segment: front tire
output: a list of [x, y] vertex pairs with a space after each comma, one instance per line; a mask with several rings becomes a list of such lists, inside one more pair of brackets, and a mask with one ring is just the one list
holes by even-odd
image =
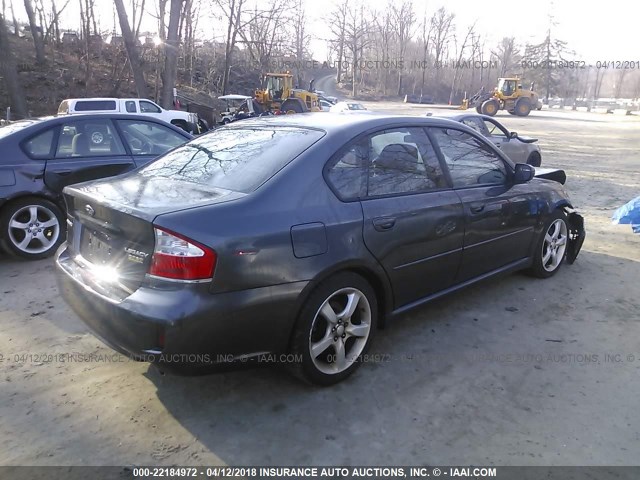
[[65, 218], [60, 208], [51, 201], [35, 197], [28, 197], [8, 204], [0, 214], [0, 241], [5, 251], [15, 256], [31, 260], [41, 259], [53, 255], [65, 238], [66, 229]]
[[378, 307], [374, 290], [365, 279], [355, 273], [345, 272], [336, 275], [322, 282], [310, 295], [300, 313], [292, 339], [291, 350], [299, 360], [293, 366], [297, 375], [314, 384], [326, 386], [340, 382], [353, 373], [361, 363], [362, 355], [366, 353], [376, 330], [378, 314]]
[[536, 152], [532, 152], [529, 156], [527, 160], [528, 164], [534, 167], [540, 167], [541, 165], [541, 157], [540, 153]]
[[565, 259], [566, 255], [569, 238], [568, 234], [569, 232], [567, 217], [562, 211], [556, 210], [551, 216], [545, 225], [543, 232], [537, 243], [532, 268], [528, 271], [532, 275], [539, 278], [548, 278], [557, 273]]
[[488, 100], [487, 100], [482, 104], [481, 109], [482, 114], [492, 117], [496, 115], [496, 114], [499, 109], [499, 102], [495, 99], [490, 99]]

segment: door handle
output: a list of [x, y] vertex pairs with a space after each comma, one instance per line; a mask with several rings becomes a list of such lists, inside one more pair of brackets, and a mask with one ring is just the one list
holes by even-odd
[[471, 213], [477, 214], [482, 212], [485, 208], [485, 204], [478, 204], [474, 205], [471, 205], [470, 208]]
[[55, 170], [54, 173], [61, 176], [66, 176], [72, 173], [72, 170]]
[[396, 219], [392, 217], [379, 217], [373, 219], [373, 224], [375, 229], [379, 231], [383, 231], [392, 229], [395, 225]]

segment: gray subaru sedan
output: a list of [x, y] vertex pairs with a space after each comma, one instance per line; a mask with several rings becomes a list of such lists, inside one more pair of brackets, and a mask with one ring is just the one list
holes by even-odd
[[171, 151], [145, 167], [111, 179], [65, 187], [64, 194], [68, 215], [68, 239], [56, 256], [60, 290], [68, 303], [97, 336], [117, 351], [172, 371], [200, 370], [269, 358], [286, 361], [301, 378], [324, 386], [343, 380], [358, 367], [376, 332], [393, 317], [446, 294], [489, 277], [525, 269], [539, 278], [552, 277], [563, 264], [575, 261], [585, 236], [582, 217], [575, 211], [562, 185], [566, 177], [562, 171], [536, 172], [532, 165], [514, 164], [488, 140], [462, 123], [436, 118], [313, 113], [248, 120], [217, 129]]

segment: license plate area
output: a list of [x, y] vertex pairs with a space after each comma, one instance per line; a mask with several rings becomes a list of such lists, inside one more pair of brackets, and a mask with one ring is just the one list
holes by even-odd
[[113, 247], [113, 240], [108, 234], [95, 230], [85, 228], [82, 234], [80, 251], [84, 259], [96, 265], [104, 265], [112, 263], [115, 258], [115, 250]]

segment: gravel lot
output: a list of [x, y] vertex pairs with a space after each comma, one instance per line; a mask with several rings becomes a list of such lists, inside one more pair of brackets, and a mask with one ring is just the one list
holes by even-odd
[[[367, 364], [345, 383], [326, 389], [307, 387], [279, 370], [265, 368], [200, 377], [163, 377], [147, 365], [125, 360], [97, 341], [57, 295], [52, 260], [27, 263], [0, 256], [0, 465], [107, 465], [182, 464], [277, 465], [281, 464], [364, 465], [388, 464], [633, 465], [638, 463], [640, 375], [640, 235], [633, 235], [629, 226], [611, 226], [610, 217], [614, 209], [640, 193], [640, 118], [544, 110], [521, 119], [501, 113], [498, 118], [514, 131], [540, 138], [544, 166], [566, 168], [571, 197], [585, 215], [588, 235], [581, 255], [574, 266], [565, 266], [553, 279], [541, 281], [518, 274], [482, 284], [439, 301], [399, 319], [377, 337], [372, 352], [381, 355], [381, 362]], [[427, 108], [400, 104], [375, 104], [381, 110], [420, 114]], [[55, 354], [80, 354], [70, 361], [46, 357]]]

